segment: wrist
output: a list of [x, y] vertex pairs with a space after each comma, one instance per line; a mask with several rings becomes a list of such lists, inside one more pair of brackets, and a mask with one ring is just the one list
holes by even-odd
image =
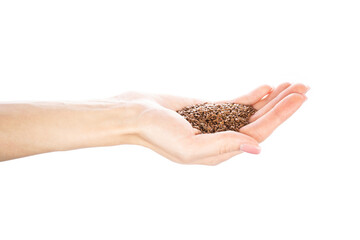
[[128, 101], [90, 101], [77, 103], [67, 102], [64, 103], [36, 104], [38, 108], [45, 109], [43, 116], [42, 129], [49, 129], [43, 138], [51, 139], [51, 141], [41, 141], [43, 148], [39, 152], [63, 151], [83, 148], [96, 147], [111, 146], [123, 144], [137, 144], [137, 135], [138, 131], [137, 116], [142, 108], [139, 105]]
[[139, 103], [131, 101], [115, 100], [117, 101], [98, 101], [89, 103], [90, 107], [86, 114], [89, 116], [89, 121], [85, 125], [87, 126], [89, 134], [84, 146], [80, 146], [80, 148], [86, 147], [111, 146], [125, 144], [139, 144], [139, 132], [140, 127], [138, 121], [138, 117], [144, 109], [143, 105]]

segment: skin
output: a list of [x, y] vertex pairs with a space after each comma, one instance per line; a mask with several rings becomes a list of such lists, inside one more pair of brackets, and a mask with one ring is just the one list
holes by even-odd
[[252, 116], [248, 125], [240, 129], [240, 132], [229, 131], [210, 134], [202, 134], [191, 126], [183, 117], [175, 112], [186, 106], [210, 101], [166, 95], [129, 92], [104, 100], [96, 100], [79, 103], [69, 102], [46, 102], [4, 103], [0, 104], [0, 161], [8, 160], [47, 152], [62, 151], [91, 147], [133, 144], [144, 146], [177, 163], [188, 164], [216, 165], [244, 152], [255, 154], [260, 153], [259, 143], [263, 142], [274, 130], [296, 112], [307, 99], [305, 95], [310, 88], [302, 84], [283, 83], [275, 89], [267, 85], [260, 86], [246, 95], [230, 100], [218, 102], [232, 102], [253, 105], [258, 111]]

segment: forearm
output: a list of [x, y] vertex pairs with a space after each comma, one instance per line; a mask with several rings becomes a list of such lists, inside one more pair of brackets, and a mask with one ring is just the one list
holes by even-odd
[[140, 110], [138, 104], [122, 101], [118, 101], [114, 102], [110, 101], [92, 101], [94, 102], [74, 103], [52, 103], [48, 102], [18, 103], [12, 103], [0, 104], [0, 161], [53, 151], [61, 151], [91, 147], [116, 145], [128, 143], [132, 144], [136, 143], [136, 133], [137, 129], [136, 120]]

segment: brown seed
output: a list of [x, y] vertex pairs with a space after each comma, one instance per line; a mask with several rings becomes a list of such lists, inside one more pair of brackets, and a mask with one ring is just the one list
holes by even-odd
[[192, 105], [176, 111], [181, 115], [195, 128], [199, 130], [203, 133], [212, 133], [230, 130], [237, 131], [242, 127], [249, 124], [249, 119], [257, 110], [250, 105], [246, 105], [234, 103], [225, 103], [221, 104], [209, 103], [204, 103], [202, 104]]

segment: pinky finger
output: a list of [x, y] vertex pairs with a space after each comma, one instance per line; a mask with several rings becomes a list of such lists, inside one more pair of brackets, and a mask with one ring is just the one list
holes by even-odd
[[194, 162], [193, 164], [211, 165], [212, 166], [217, 165], [235, 156], [244, 152], [245, 152], [253, 154], [259, 154], [260, 152], [260, 148], [252, 145], [244, 144], [242, 146], [241, 144], [240, 150], [230, 152], [215, 156], [204, 158]]

